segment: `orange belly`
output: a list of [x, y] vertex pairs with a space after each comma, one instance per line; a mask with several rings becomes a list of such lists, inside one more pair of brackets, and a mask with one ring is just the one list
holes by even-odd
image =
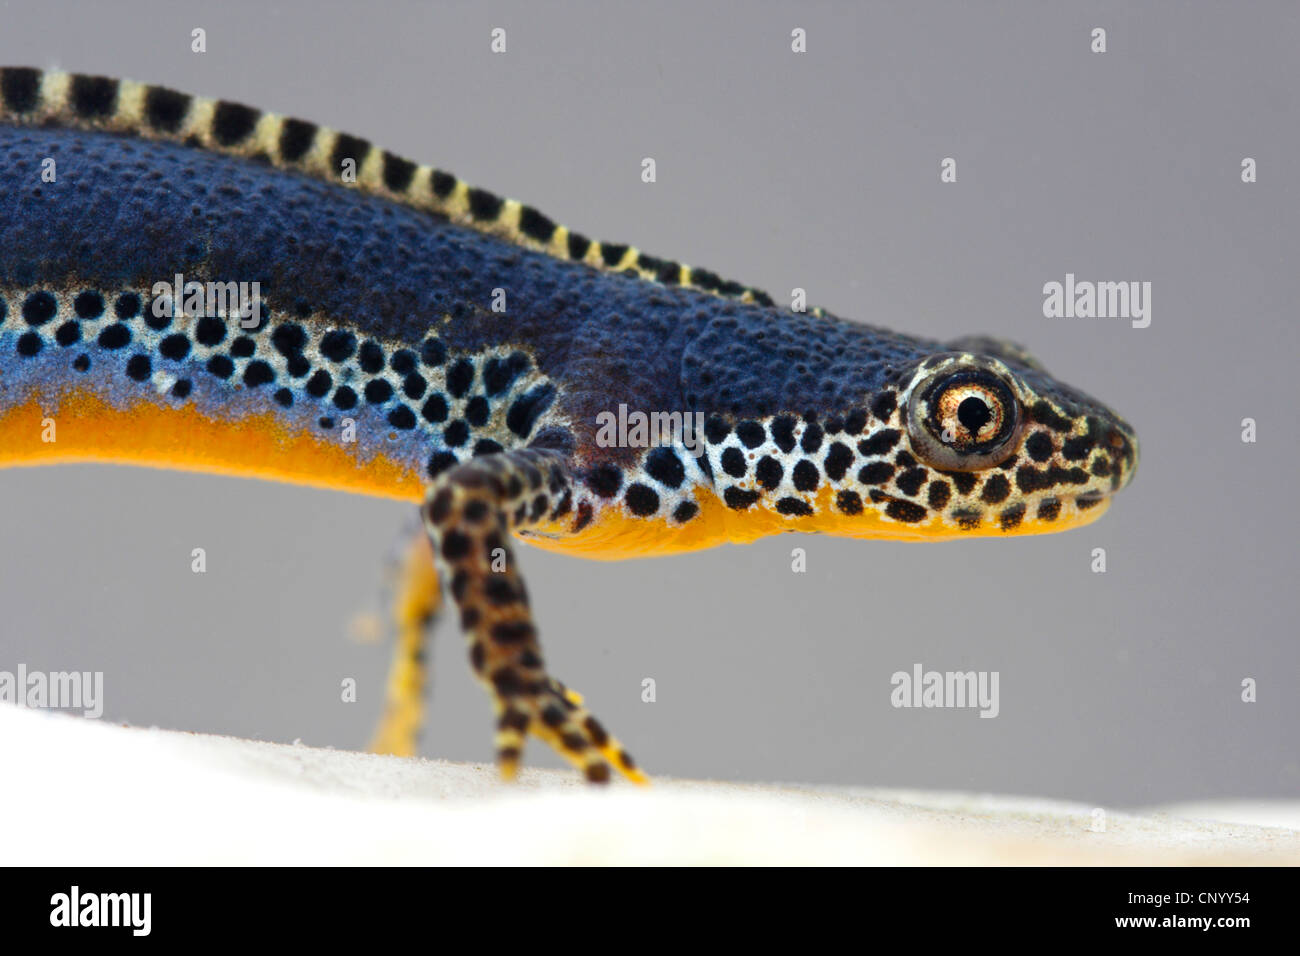
[[124, 408], [111, 405], [95, 390], [71, 387], [52, 396], [34, 398], [0, 413], [0, 466], [28, 466], [83, 462], [116, 463], [266, 479], [415, 502], [423, 499], [425, 481], [418, 472], [379, 453], [366, 455], [362, 449], [290, 427], [272, 412], [217, 419], [196, 411], [192, 405], [174, 407], [143, 398]]

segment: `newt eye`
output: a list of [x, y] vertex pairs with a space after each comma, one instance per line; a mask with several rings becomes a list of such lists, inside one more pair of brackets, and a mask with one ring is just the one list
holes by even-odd
[[952, 470], [976, 470], [1002, 461], [1020, 430], [1020, 408], [1012, 388], [999, 376], [984, 368], [966, 366], [941, 370], [915, 388], [908, 406], [908, 423], [914, 449], [931, 466]]

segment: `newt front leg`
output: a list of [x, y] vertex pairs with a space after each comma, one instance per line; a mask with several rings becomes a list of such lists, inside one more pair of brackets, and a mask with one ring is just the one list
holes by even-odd
[[623, 748], [582, 705], [581, 698], [546, 672], [524, 582], [519, 572], [510, 538], [512, 532], [535, 528], [562, 517], [572, 506], [572, 479], [565, 455], [549, 450], [524, 449], [479, 457], [442, 473], [431, 485], [422, 514], [443, 576], [460, 611], [461, 625], [469, 642], [471, 666], [493, 699], [497, 716], [496, 751], [503, 776], [514, 777], [528, 732], [540, 737], [581, 770], [590, 782], [608, 782], [611, 764], [631, 780], [642, 784], [648, 780]]

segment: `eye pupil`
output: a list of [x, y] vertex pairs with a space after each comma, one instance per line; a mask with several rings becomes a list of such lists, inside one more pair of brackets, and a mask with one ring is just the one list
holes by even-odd
[[993, 415], [986, 402], [978, 397], [972, 396], [963, 400], [959, 405], [957, 411], [957, 418], [961, 425], [973, 435], [978, 434], [981, 428], [993, 419]]

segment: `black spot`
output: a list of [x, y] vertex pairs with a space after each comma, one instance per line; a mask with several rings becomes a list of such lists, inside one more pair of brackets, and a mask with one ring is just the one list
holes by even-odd
[[212, 133], [215, 140], [222, 146], [234, 146], [246, 139], [253, 131], [260, 116], [260, 111], [235, 103], [221, 101], [216, 104], [212, 125]]
[[734, 487], [728, 487], [724, 493], [724, 501], [726, 505], [734, 510], [745, 510], [760, 499], [760, 492], [749, 490], [744, 490]]
[[279, 149], [282, 159], [288, 162], [296, 162], [303, 158], [309, 151], [315, 139], [318, 127], [314, 124], [291, 118], [284, 121], [281, 129], [279, 141]]
[[214, 355], [209, 360], [206, 367], [211, 374], [223, 379], [227, 379], [234, 373], [234, 364], [226, 355]]
[[287, 369], [290, 376], [296, 378], [300, 378], [307, 374], [311, 369], [311, 364], [304, 356], [300, 355], [289, 356], [286, 363]]
[[339, 134], [336, 140], [331, 158], [331, 166], [334, 174], [341, 174], [344, 161], [350, 159], [356, 163], [356, 172], [359, 176], [365, 158], [371, 149], [368, 141], [364, 139], [345, 134]]
[[805, 428], [799, 445], [806, 454], [813, 454], [820, 448], [823, 438], [823, 430], [820, 425], [810, 421]]
[[951, 516], [962, 530], [973, 530], [979, 527], [982, 518], [982, 514], [979, 510], [967, 509], [955, 509], [951, 512]]
[[277, 325], [270, 337], [273, 348], [282, 355], [288, 357], [298, 354], [306, 344], [307, 338], [303, 327], [294, 323]]
[[1040, 400], [1031, 408], [1031, 413], [1034, 420], [1058, 432], [1068, 433], [1073, 427], [1071, 421], [1059, 415], [1046, 400]]
[[1067, 439], [1062, 446], [1062, 455], [1068, 461], [1079, 461], [1087, 458], [1095, 446], [1095, 441], [1091, 434]]
[[645, 470], [654, 479], [669, 488], [676, 489], [681, 485], [685, 478], [685, 469], [679, 458], [669, 447], [659, 447], [652, 450], [648, 455], [645, 462]]
[[894, 429], [883, 429], [858, 443], [858, 450], [864, 456], [881, 456], [891, 450], [898, 442], [902, 435], [901, 431]]
[[880, 421], [885, 422], [889, 420], [896, 408], [896, 395], [892, 392], [885, 392], [877, 397], [873, 402], [871, 406], [871, 412]]
[[478, 188], [471, 188], [468, 192], [468, 197], [470, 214], [476, 219], [483, 221], [494, 221], [499, 217], [503, 204], [503, 200], [491, 192]]
[[381, 404], [389, 400], [393, 394], [393, 389], [390, 383], [384, 379], [373, 379], [365, 385], [364, 394], [367, 402], [371, 404]]
[[639, 270], [652, 274], [656, 274], [666, 264], [663, 259], [643, 253], [638, 253], [636, 265]]
[[590, 470], [586, 478], [586, 484], [594, 493], [603, 498], [609, 499], [617, 495], [622, 486], [623, 476], [621, 469], [610, 463], [601, 463]]
[[679, 523], [684, 523], [692, 519], [698, 512], [698, 506], [692, 501], [682, 501], [676, 508], [673, 513], [673, 519]]
[[1021, 522], [1025, 514], [1026, 509], [1024, 503], [1018, 503], [1003, 510], [1000, 515], [1000, 525], [1003, 530], [1010, 530], [1016, 528]]
[[356, 337], [351, 333], [344, 330], [331, 330], [322, 337], [319, 348], [320, 353], [327, 359], [335, 363], [342, 363], [352, 356], [356, 348]]
[[417, 356], [415, 352], [409, 349], [399, 349], [394, 352], [389, 360], [389, 365], [392, 370], [403, 375], [414, 373], [416, 368]]
[[828, 478], [833, 481], [842, 480], [853, 460], [853, 454], [847, 446], [840, 442], [834, 442], [830, 447], [825, 458], [823, 467]]
[[247, 358], [252, 356], [255, 351], [255, 342], [251, 337], [244, 335], [237, 337], [230, 347], [230, 353], [233, 358]]
[[721, 465], [725, 473], [735, 478], [743, 477], [746, 473], [747, 467], [745, 456], [740, 450], [734, 447], [729, 447], [721, 453]]
[[223, 321], [215, 317], [201, 317], [196, 324], [194, 335], [197, 342], [205, 346], [212, 347], [221, 343], [226, 334], [226, 327]]
[[993, 504], [1001, 503], [1008, 497], [1011, 491], [1010, 483], [1003, 474], [993, 474], [986, 479], [981, 494], [981, 500]]
[[336, 390], [333, 397], [333, 405], [344, 412], [355, 408], [358, 402], [358, 397], [355, 391], [349, 386], [343, 385]]
[[[75, 359], [73, 365], [74, 369], [80, 372], [84, 372], [88, 370], [91, 364], [88, 355], [83, 353]], [[35, 333], [26, 333], [30, 335]]]
[[393, 192], [401, 193], [408, 189], [414, 177], [416, 170], [416, 164], [406, 159], [385, 151], [383, 155], [383, 180], [386, 187]]
[[487, 424], [490, 414], [490, 405], [483, 396], [474, 396], [466, 405], [464, 415], [470, 425], [480, 428]]
[[766, 440], [766, 433], [762, 426], [756, 422], [750, 421], [745, 421], [738, 424], [735, 429], [737, 436], [747, 448], [756, 448]]
[[640, 483], [634, 483], [628, 486], [624, 499], [633, 514], [643, 517], [651, 515], [658, 511], [660, 502], [658, 494], [648, 486]]
[[39, 71], [29, 68], [7, 68], [0, 71], [0, 92], [8, 109], [19, 114], [29, 112], [37, 106], [41, 75]]
[[911, 502], [895, 500], [890, 502], [886, 509], [886, 514], [893, 519], [909, 523], [921, 522], [927, 514], [927, 509], [923, 506]]
[[520, 212], [519, 223], [520, 231], [525, 235], [542, 243], [549, 243], [554, 233], [556, 227], [554, 222], [546, 216], [531, 206], [523, 206]]
[[435, 477], [458, 463], [458, 460], [454, 454], [446, 451], [439, 451], [432, 454], [426, 467], [426, 471], [430, 477]]
[[660, 282], [667, 285], [679, 285], [682, 280], [683, 270], [679, 263], [671, 261], [660, 261], [654, 270], [655, 278]]
[[435, 393], [425, 402], [421, 410], [422, 418], [431, 423], [440, 423], [446, 420], [449, 413], [448, 403], [440, 393]]
[[248, 387], [255, 387], [272, 382], [275, 376], [272, 367], [266, 362], [259, 359], [249, 363], [244, 372], [243, 381]]
[[708, 269], [692, 269], [691, 278], [692, 286], [699, 289], [709, 291], [715, 290], [719, 287], [721, 280], [716, 274]]
[[280, 405], [287, 408], [292, 406], [293, 402], [293, 394], [291, 390], [287, 388], [279, 388], [273, 395], [274, 400]]
[[450, 195], [456, 187], [458, 180], [454, 175], [441, 170], [433, 170], [431, 178], [431, 188], [435, 196], [444, 199]]
[[866, 411], [861, 409], [855, 409], [847, 415], [844, 421], [843, 428], [844, 433], [851, 435], [859, 434], [865, 427], [868, 421], [868, 416]]
[[483, 377], [486, 395], [493, 396], [506, 392], [518, 377], [530, 367], [530, 361], [527, 355], [521, 352], [515, 352], [503, 359], [494, 357], [488, 360], [484, 366]]
[[950, 499], [951, 493], [951, 489], [947, 483], [939, 479], [931, 480], [928, 490], [928, 502], [931, 508], [937, 510], [942, 510], [947, 504]]
[[439, 367], [447, 360], [447, 347], [437, 338], [428, 338], [421, 345], [421, 360], [427, 367]]
[[472, 539], [462, 531], [453, 528], [448, 530], [443, 534], [441, 544], [441, 552], [444, 558], [450, 561], [454, 561], [464, 557], [469, 554], [472, 544]]
[[858, 481], [862, 484], [872, 485], [877, 484], [882, 484], [891, 478], [895, 470], [894, 466], [886, 462], [871, 462], [858, 471]]
[[463, 446], [469, 440], [469, 428], [463, 419], [457, 419], [450, 422], [443, 431], [443, 440], [446, 445], [453, 448]]
[[463, 358], [456, 361], [449, 369], [446, 380], [448, 393], [455, 398], [462, 398], [470, 389], [473, 383], [474, 375], [474, 366], [470, 360]]
[[38, 327], [50, 321], [57, 314], [57, 302], [54, 296], [48, 292], [42, 291], [28, 295], [24, 301], [22, 308], [23, 317], [29, 326]]
[[162, 132], [175, 133], [179, 131], [192, 99], [189, 95], [161, 87], [150, 87], [146, 93], [144, 108], [146, 122], [153, 128]]
[[105, 307], [103, 297], [100, 293], [93, 291], [86, 291], [79, 294], [74, 301], [74, 310], [77, 316], [82, 319], [96, 319], [102, 315]]
[[140, 313], [142, 304], [140, 296], [132, 291], [120, 294], [114, 304], [114, 310], [117, 318], [124, 320], [135, 317]]
[[[535, 627], [530, 620], [513, 620], [511, 621], [501, 621], [493, 625], [491, 632], [492, 637], [495, 642], [503, 644], [518, 644], [530, 641], [535, 638]], [[499, 583], [509, 584], [509, 582], [499, 581]], [[565, 719], [561, 715], [561, 720]]]
[[950, 478], [960, 494], [964, 495], [968, 495], [973, 491], [978, 479], [974, 473], [964, 472], [946, 471], [942, 473]]
[[724, 441], [731, 431], [731, 426], [727, 421], [717, 416], [711, 416], [705, 422], [705, 436], [708, 443], [716, 445]]
[[390, 411], [387, 417], [387, 422], [394, 427], [404, 430], [409, 430], [415, 428], [417, 420], [412, 410], [408, 407], [404, 405], [399, 405]]
[[1049, 476], [1049, 471], [1045, 469], [1041, 470], [1028, 466], [1021, 466], [1016, 473], [1016, 485], [1023, 492], [1027, 493], [1051, 487], [1054, 483]]
[[1061, 500], [1054, 498], [1045, 498], [1039, 505], [1037, 513], [1037, 517], [1041, 520], [1046, 521], [1053, 521], [1058, 518], [1061, 508]]
[[1034, 431], [1025, 442], [1025, 448], [1030, 458], [1036, 461], [1041, 462], [1048, 460], [1054, 452], [1052, 441], [1046, 433], [1041, 431]]
[[568, 249], [569, 257], [574, 260], [580, 260], [584, 259], [590, 247], [591, 242], [587, 237], [575, 232], [570, 232], [568, 236]]
[[915, 496], [927, 478], [928, 472], [923, 468], [911, 468], [898, 475], [895, 481], [896, 486], [908, 496]]
[[613, 244], [607, 243], [601, 245], [601, 256], [606, 266], [612, 267], [617, 266], [627, 253], [629, 247], [625, 244]]
[[765, 456], [758, 461], [755, 471], [756, 478], [763, 487], [769, 490], [776, 488], [780, 483], [784, 475], [783, 467], [776, 459], [770, 456]]
[[776, 502], [775, 509], [780, 514], [791, 516], [809, 516], [813, 514], [813, 510], [810, 506], [800, 499], [792, 497], [783, 497]]
[[55, 334], [55, 340], [60, 346], [67, 347], [72, 345], [80, 341], [82, 337], [82, 331], [79, 323], [75, 321], [69, 321], [62, 324], [57, 330]]
[[899, 467], [904, 469], [913, 467], [917, 465], [916, 459], [906, 450], [900, 450], [895, 456], [894, 461]]
[[183, 399], [189, 396], [192, 390], [192, 381], [186, 377], [178, 380], [173, 384], [171, 391], [172, 396], [178, 399]]
[[526, 437], [530, 434], [538, 419], [549, 409], [557, 394], [557, 390], [553, 384], [545, 383], [534, 387], [513, 402], [507, 413], [506, 420], [507, 428], [520, 437]]
[[39, 334], [33, 331], [29, 331], [19, 336], [16, 344], [16, 348], [19, 355], [26, 357], [32, 357], [40, 352], [43, 346], [43, 342]]
[[772, 421], [771, 428], [771, 435], [778, 448], [783, 452], [788, 454], [794, 449], [796, 442], [794, 435], [795, 419], [789, 416], [779, 416]]
[[856, 515], [861, 513], [863, 509], [862, 501], [860, 497], [855, 491], [845, 490], [839, 492], [837, 496], [837, 504], [841, 512], [851, 515]]
[[136, 354], [129, 359], [126, 366], [126, 373], [129, 378], [138, 381], [145, 381], [150, 377], [152, 369], [150, 360], [148, 356], [143, 354]]
[[1101, 503], [1104, 497], [1101, 493], [1086, 493], [1078, 496], [1075, 501], [1076, 507], [1081, 511], [1089, 509]]
[[385, 355], [382, 348], [378, 343], [369, 340], [361, 344], [358, 354], [358, 364], [362, 371], [372, 375], [381, 372], [385, 365]]
[[797, 490], [807, 492], [815, 491], [820, 482], [820, 472], [812, 462], [802, 459], [794, 465], [792, 473], [793, 484]]
[[70, 97], [72, 107], [77, 116], [86, 119], [100, 118], [109, 116], [113, 113], [116, 103], [118, 91], [118, 81], [106, 77], [74, 75], [72, 79]]
[[403, 391], [406, 396], [411, 399], [420, 399], [424, 394], [427, 387], [427, 382], [423, 377], [415, 373], [411, 373], [404, 378], [403, 383]]
[[306, 383], [305, 389], [309, 395], [315, 398], [321, 398], [328, 394], [332, 387], [333, 381], [329, 373], [323, 370], [317, 370]]
[[102, 347], [108, 349], [119, 349], [125, 347], [131, 341], [131, 335], [128, 327], [120, 323], [115, 323], [103, 329], [98, 336], [98, 344]]

